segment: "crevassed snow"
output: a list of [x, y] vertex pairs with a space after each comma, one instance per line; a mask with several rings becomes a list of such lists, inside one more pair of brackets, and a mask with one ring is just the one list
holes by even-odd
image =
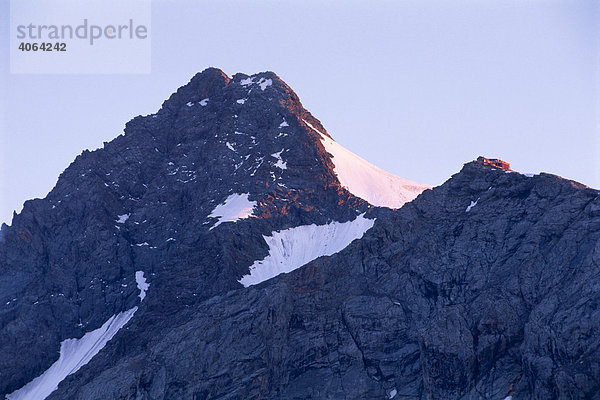
[[202, 100], [198, 103], [202, 106], [206, 106], [209, 100], [209, 98], [207, 98]]
[[282, 158], [281, 157], [281, 153], [286, 149], [282, 149], [282, 150], [276, 153], [270, 155], [278, 160], [274, 165], [275, 166], [283, 170], [287, 169], [287, 162], [284, 162]]
[[147, 291], [150, 285], [147, 282], [143, 271], [136, 271], [135, 274], [135, 278], [137, 285], [137, 286], [140, 291], [139, 295], [140, 299], [140, 301], [144, 300]]
[[117, 219], [116, 223], [122, 224], [126, 222], [130, 216], [130, 212], [129, 214], [118, 215], [118, 221]]
[[7, 400], [43, 400], [58, 388], [59, 383], [69, 375], [74, 373], [91, 360], [114, 336], [131, 318], [137, 310], [137, 306], [113, 316], [109, 319], [99, 328], [93, 331], [86, 333], [81, 339], [67, 339], [61, 342], [60, 355], [58, 360], [43, 373], [20, 389], [6, 396]]
[[470, 205], [466, 208], [465, 212], [467, 213], [470, 212], [473, 207], [476, 206], [479, 200], [479, 197], [477, 200], [473, 201], [471, 201]]
[[246, 287], [257, 284], [281, 274], [290, 272], [321, 256], [329, 256], [340, 251], [349, 245], [353, 240], [361, 238], [365, 232], [373, 226], [375, 220], [366, 218], [362, 214], [352, 221], [344, 222], [334, 222], [324, 225], [304, 225], [279, 231], [272, 232], [271, 236], [262, 236], [269, 247], [269, 254], [262, 260], [256, 260], [250, 268], [250, 274], [244, 276], [238, 281]]
[[309, 127], [319, 134], [326, 151], [331, 154], [335, 172], [342, 186], [356, 196], [361, 198], [373, 205], [391, 208], [399, 208], [404, 204], [415, 199], [418, 195], [431, 186], [418, 183], [390, 174], [370, 163], [346, 149], [311, 125], [308, 121], [303, 120]]
[[245, 193], [241, 194], [233, 194], [228, 196], [224, 203], [217, 205], [213, 211], [208, 216], [218, 218], [217, 223], [210, 228], [212, 230], [222, 223], [227, 222], [235, 222], [240, 219], [248, 218], [252, 215], [254, 207], [257, 205], [257, 201], [249, 201], [248, 199], [249, 193]]

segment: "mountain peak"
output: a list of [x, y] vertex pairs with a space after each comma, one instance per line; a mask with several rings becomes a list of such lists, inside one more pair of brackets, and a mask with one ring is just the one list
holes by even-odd
[[192, 77], [191, 81], [198, 80], [216, 80], [224, 78], [228, 81], [231, 80], [224, 71], [219, 68], [215, 67], [209, 67], [199, 72]]
[[[415, 197], [429, 186], [406, 180], [387, 173], [355, 155], [335, 142], [317, 118], [304, 108], [295, 92], [271, 70], [250, 75], [237, 72], [231, 79], [220, 69], [210, 68], [197, 74], [166, 101], [158, 113], [137, 119], [127, 124], [126, 135], [152, 137], [153, 145], [147, 148], [149, 158], [155, 159], [168, 152], [172, 157], [191, 146], [194, 153], [201, 149], [219, 163], [233, 184], [245, 193], [257, 190], [256, 184], [270, 189], [283, 187], [308, 190], [334, 186], [376, 206], [398, 208]], [[146, 145], [147, 140], [134, 138], [129, 147]], [[214, 178], [224, 179], [222, 174]]]
[[217, 68], [211, 67], [195, 74], [187, 84], [181, 87], [166, 100], [163, 104], [160, 111], [175, 112], [186, 102], [199, 100], [211, 97], [220, 92], [223, 88], [229, 84], [230, 78], [221, 70]]
[[[388, 212], [373, 206], [397, 208], [428, 188], [386, 173], [335, 143], [317, 118], [304, 108], [296, 94], [273, 71], [229, 76], [215, 67], [200, 72], [170, 96], [157, 113], [138, 117], [126, 124], [125, 133], [95, 151], [84, 151], [61, 175], [56, 186], [46, 198], [26, 202], [22, 212], [14, 217], [12, 227], [3, 227], [0, 248], [0, 296], [4, 287], [7, 294], [0, 300], [16, 310], [29, 310], [35, 301], [49, 305], [50, 312], [36, 306], [15, 335], [24, 336], [36, 326], [51, 325], [58, 330], [33, 346], [13, 347], [10, 342], [0, 343], [0, 370], [8, 372], [19, 379], [0, 380], [0, 393], [13, 391], [52, 365], [61, 341], [101, 329], [109, 319], [130, 311], [145, 297], [143, 307], [165, 307], [174, 311], [184, 303], [192, 303], [288, 272], [320, 256], [338, 252], [373, 226], [376, 214]], [[147, 283], [152, 285], [148, 296], [140, 296], [140, 289]], [[271, 246], [283, 259], [273, 256], [263, 263]], [[313, 246], [309, 251], [302, 247], [307, 237]], [[26, 311], [11, 313], [7, 320], [11, 321]], [[49, 322], [44, 318], [60, 314], [60, 319]], [[63, 279], [76, 271], [77, 279]], [[33, 300], [23, 301], [25, 291]]]
[[210, 67], [194, 75], [188, 84], [183, 87], [183, 88], [194, 91], [201, 96], [208, 97], [229, 84], [231, 79], [221, 70], [217, 68]]
[[140, 398], [158, 400], [177, 398], [297, 398], [448, 398], [555, 398], [557, 393], [595, 399], [600, 379], [598, 340], [599, 318], [594, 318], [599, 291], [595, 282], [599, 273], [600, 199], [597, 192], [547, 174], [532, 176], [513, 172], [506, 161], [479, 157], [442, 185], [431, 189], [382, 171], [336, 143], [288, 86], [272, 72], [229, 76], [211, 67], [177, 90], [157, 113], [133, 119], [122, 134], [99, 150], [81, 153], [62, 175], [47, 198], [30, 200], [0, 234], [0, 399], [39, 399]]

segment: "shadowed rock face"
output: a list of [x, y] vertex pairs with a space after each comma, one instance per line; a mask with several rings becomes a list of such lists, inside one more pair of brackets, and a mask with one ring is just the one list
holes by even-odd
[[[50, 399], [257, 399], [386, 398], [439, 399], [555, 399], [600, 399], [600, 283], [600, 201], [599, 192], [546, 173], [530, 177], [472, 161], [440, 187], [428, 190], [399, 210], [371, 207], [339, 186], [330, 160], [314, 131], [302, 124], [302, 118], [325, 133], [319, 122], [303, 109], [295, 94], [272, 73], [228, 77], [215, 68], [197, 75], [168, 99], [158, 113], [128, 122], [125, 133], [102, 149], [82, 154], [63, 174], [47, 199], [29, 201], [10, 227], [3, 226], [0, 253], [0, 393], [11, 393], [45, 370], [56, 359], [60, 341], [97, 328], [113, 314], [140, 305], [136, 315], [91, 362], [62, 382]], [[319, 258], [299, 269], [245, 289], [237, 281], [254, 261], [266, 257], [268, 249], [261, 235], [300, 225], [350, 220], [363, 213], [377, 221], [363, 237], [333, 256]], [[217, 221], [207, 215], [231, 193], [249, 193], [257, 216], [209, 229]], [[141, 305], [134, 277], [137, 270], [144, 270], [151, 285]], [[269, 156], [282, 150], [288, 169], [276, 168], [277, 159]]]
[[[174, 313], [186, 304], [242, 287], [238, 281], [254, 260], [267, 256], [267, 247], [262, 237], [276, 230], [304, 224], [324, 224], [331, 220], [346, 221], [367, 210], [370, 205], [345, 191], [337, 181], [329, 155], [324, 151], [317, 134], [306, 126], [304, 119], [325, 132], [320, 123], [305, 110], [292, 90], [272, 72], [266, 72], [250, 77], [240, 73], [230, 79], [217, 69], [208, 69], [195, 76], [168, 99], [156, 114], [135, 118], [126, 124], [125, 133], [95, 152], [84, 151], [61, 175], [56, 186], [46, 198], [27, 201], [21, 214], [15, 216], [11, 227], [3, 226], [0, 256], [0, 393], [10, 393], [44, 371], [57, 359], [60, 341], [100, 327], [112, 315], [129, 309], [139, 302], [134, 271], [144, 271], [156, 292], [153, 301], [160, 313]], [[218, 219], [208, 217], [216, 206], [233, 193], [248, 193], [250, 201], [256, 201], [255, 218], [221, 225], [209, 231]], [[275, 154], [283, 151], [278, 156], [286, 161], [287, 169], [277, 167]]]

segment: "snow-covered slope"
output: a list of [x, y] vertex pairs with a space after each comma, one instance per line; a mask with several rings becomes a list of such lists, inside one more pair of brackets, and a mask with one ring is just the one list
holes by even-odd
[[250, 274], [242, 277], [239, 281], [246, 287], [257, 284], [283, 273], [290, 272], [321, 256], [329, 256], [340, 251], [350, 244], [353, 240], [361, 238], [365, 232], [373, 226], [375, 220], [369, 219], [360, 214], [355, 220], [341, 223], [335, 221], [325, 225], [304, 225], [280, 231], [273, 232], [271, 236], [263, 236], [269, 247], [269, 254], [265, 259], [257, 261], [250, 267]]
[[407, 202], [411, 201], [430, 186], [407, 180], [391, 174], [373, 165], [340, 145], [329, 137], [325, 135], [305, 120], [303, 120], [308, 126], [319, 134], [326, 151], [331, 154], [335, 172], [342, 186], [356, 196], [365, 200], [373, 205], [391, 208], [399, 208]]
[[[6, 396], [6, 400], [43, 400], [58, 388], [59, 383], [68, 376], [76, 372], [102, 350], [105, 346], [115, 335], [133, 316], [139, 307], [136, 306], [128, 310], [112, 316], [100, 328], [86, 333], [79, 339], [67, 339], [61, 342], [59, 359], [40, 375], [21, 388]], [[146, 282], [143, 271], [137, 271], [135, 276], [140, 292], [139, 296], [142, 301], [150, 284]]]
[[131, 309], [114, 315], [99, 328], [93, 331], [87, 333], [79, 339], [66, 339], [61, 344], [59, 359], [48, 369], [44, 373], [33, 380], [20, 389], [6, 396], [7, 400], [43, 400], [58, 388], [59, 383], [69, 375], [74, 373], [91, 360], [106, 344], [131, 318], [137, 310], [137, 306]]

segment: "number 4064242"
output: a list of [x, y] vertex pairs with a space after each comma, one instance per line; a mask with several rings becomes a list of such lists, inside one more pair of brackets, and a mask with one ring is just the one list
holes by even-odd
[[38, 44], [38, 43], [21, 42], [19, 46], [19, 50], [24, 51], [66, 51], [66, 43], [56, 42], [58, 43], [43, 42]]

